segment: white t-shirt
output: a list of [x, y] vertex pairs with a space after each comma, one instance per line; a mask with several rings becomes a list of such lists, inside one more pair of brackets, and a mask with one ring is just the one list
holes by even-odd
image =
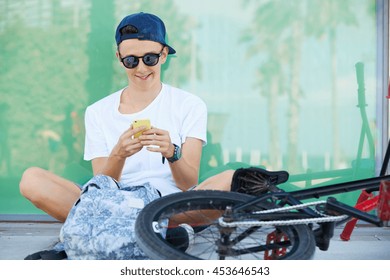
[[[124, 131], [127, 130], [133, 121], [139, 119], [150, 119], [152, 126], [169, 131], [170, 136], [172, 143], [180, 146], [185, 142], [187, 137], [192, 137], [202, 140], [206, 145], [207, 117], [207, 108], [205, 104], [199, 97], [174, 87], [162, 83], [162, 90], [152, 103], [147, 106], [144, 110], [133, 114], [123, 114], [119, 112], [119, 108], [121, 95], [124, 89], [116, 92], [102, 99], [91, 105], [86, 109], [85, 120], [86, 133], [85, 142], [84, 160], [90, 160], [100, 157], [108, 157]], [[141, 185], [148, 183], [158, 189], [162, 195], [165, 195], [179, 191], [173, 179], [168, 162], [162, 163], [162, 157], [161, 153], [151, 152], [143, 148], [141, 151], [126, 159], [122, 174], [121, 181], [127, 185], [132, 186]]]

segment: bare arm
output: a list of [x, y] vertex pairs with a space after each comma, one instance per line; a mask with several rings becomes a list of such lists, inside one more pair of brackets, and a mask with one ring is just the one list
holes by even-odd
[[[180, 189], [184, 191], [198, 183], [198, 180], [200, 164], [202, 148], [202, 141], [195, 138], [187, 138], [185, 143], [182, 146], [182, 157], [177, 161], [172, 163], [164, 162], [170, 165], [171, 171], [176, 184]], [[148, 150], [152, 152], [160, 152], [164, 158], [168, 158], [172, 157], [174, 153], [174, 147], [171, 141], [168, 131], [163, 130], [156, 128], [152, 128], [151, 130], [146, 130], [142, 136], [140, 136], [141, 144], [146, 146], [153, 145], [158, 147], [147, 147]]]
[[172, 173], [174, 179], [177, 185], [180, 189], [184, 191], [193, 186], [198, 184], [199, 170], [202, 148], [202, 141], [198, 139], [194, 138], [187, 138], [185, 143], [182, 146], [182, 157], [177, 161], [173, 163], [169, 163]]
[[126, 158], [131, 156], [140, 151], [143, 147], [141, 144], [139, 139], [133, 139], [133, 135], [140, 131], [142, 131], [145, 127], [141, 127], [133, 129], [132, 126], [122, 134], [119, 139], [118, 142], [113, 149], [108, 157], [102, 157], [96, 158], [92, 160], [92, 166], [94, 175], [99, 174], [103, 174], [111, 177], [119, 181], [121, 177]]
[[[173, 156], [174, 151], [174, 147], [171, 141], [168, 131], [154, 128], [144, 131], [144, 134], [137, 139], [132, 139], [134, 134], [144, 129], [142, 127], [134, 129], [131, 127], [123, 133], [119, 139], [117, 144], [113, 149], [109, 157], [103, 157], [92, 159], [92, 166], [94, 174], [104, 174], [110, 176], [116, 180], [120, 180], [125, 162], [126, 158], [131, 156], [140, 151], [143, 146], [155, 145], [157, 148], [147, 147], [150, 152], [160, 152], [163, 157], [168, 158]], [[198, 183], [199, 170], [202, 148], [202, 141], [195, 138], [187, 138], [185, 143], [182, 146], [182, 155], [180, 159], [174, 163], [164, 162], [170, 165], [171, 172], [177, 186], [184, 191]]]

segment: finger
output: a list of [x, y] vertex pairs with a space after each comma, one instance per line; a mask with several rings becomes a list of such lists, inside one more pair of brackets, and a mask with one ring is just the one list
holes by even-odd
[[143, 148], [143, 145], [140, 143], [135, 143], [137, 144], [133, 144], [125, 147], [126, 151], [130, 152], [134, 151], [138, 151]]
[[148, 147], [152, 147], [158, 149], [158, 151], [161, 151], [165, 145], [164, 142], [158, 141], [142, 141], [140, 142], [142, 146]]
[[163, 154], [167, 153], [169, 151], [170, 145], [173, 145], [169, 142], [161, 141], [141, 141], [142, 145], [146, 146], [148, 151], [159, 152]]
[[149, 134], [146, 133], [142, 134], [143, 135], [139, 137], [139, 138], [141, 142], [146, 141], [161, 141], [161, 136], [160, 136], [156, 134]]
[[[141, 126], [136, 128], [133, 128], [133, 125], [129, 125], [131, 126], [121, 135], [119, 139], [125, 140], [126, 139], [130, 139], [134, 138], [134, 135], [141, 132], [141, 131], [146, 129], [146, 127], [145, 126]], [[139, 135], [141, 135], [140, 133]]]
[[161, 148], [156, 146], [147, 146], [146, 149], [151, 152], [157, 152], [161, 153]]
[[125, 150], [129, 147], [137, 145], [141, 145], [140, 142], [141, 142], [140, 140], [136, 138], [136, 139], [131, 138], [133, 137], [128, 137], [121, 140], [123, 141], [120, 141], [121, 148], [122, 146]]
[[126, 153], [127, 151], [127, 156], [131, 156], [140, 151], [143, 147], [140, 142], [136, 143], [133, 143], [125, 147]]
[[155, 133], [153, 134], [149, 133], [149, 129], [147, 132], [146, 130], [140, 138], [141, 141], [161, 141], [169, 143], [171, 142], [170, 138], [168, 134], [159, 134]]
[[141, 126], [136, 128], [135, 128], [131, 130], [131, 136], [134, 138], [138, 138], [142, 135], [144, 134], [147, 129], [147, 127], [145, 126]]
[[169, 137], [169, 132], [164, 130], [153, 127], [152, 128], [145, 131], [144, 134], [145, 135], [150, 135], [154, 134], [159, 135], [168, 135]]
[[170, 139], [166, 137], [162, 136], [154, 135], [147, 135], [149, 136], [142, 135], [139, 139], [142, 145], [147, 146], [151, 145], [158, 146], [161, 148], [165, 148], [169, 147], [170, 141]]
[[123, 132], [120, 137], [120, 138], [124, 139], [128, 138], [132, 138], [131, 137], [133, 134], [133, 129], [131, 124], [130, 127]]

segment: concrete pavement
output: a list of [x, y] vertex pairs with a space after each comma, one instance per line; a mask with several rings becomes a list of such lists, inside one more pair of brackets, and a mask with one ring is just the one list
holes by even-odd
[[[380, 228], [367, 225], [358, 225], [354, 230], [349, 241], [342, 241], [339, 236], [343, 229], [343, 227], [336, 228], [334, 237], [332, 239], [328, 251], [320, 251], [318, 247], [313, 260], [390, 260], [390, 227], [384, 227]], [[24, 222], [0, 222], [0, 260], [22, 260], [28, 255], [41, 250], [49, 249], [57, 242], [61, 224], [48, 222], [44, 223]]]

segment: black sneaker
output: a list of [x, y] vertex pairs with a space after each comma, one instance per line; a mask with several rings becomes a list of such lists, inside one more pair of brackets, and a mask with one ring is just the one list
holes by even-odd
[[181, 224], [177, 227], [168, 229], [166, 236], [166, 241], [168, 242], [180, 250], [184, 252], [188, 249], [192, 247], [194, 242], [194, 230], [190, 225], [186, 224]]
[[280, 190], [275, 186], [282, 183], [287, 181], [289, 177], [289, 173], [286, 171], [269, 171], [261, 168], [253, 167], [248, 168], [241, 168], [236, 170], [233, 176], [231, 187], [231, 190], [236, 192], [245, 193], [257, 196], [270, 191], [274, 192]]

